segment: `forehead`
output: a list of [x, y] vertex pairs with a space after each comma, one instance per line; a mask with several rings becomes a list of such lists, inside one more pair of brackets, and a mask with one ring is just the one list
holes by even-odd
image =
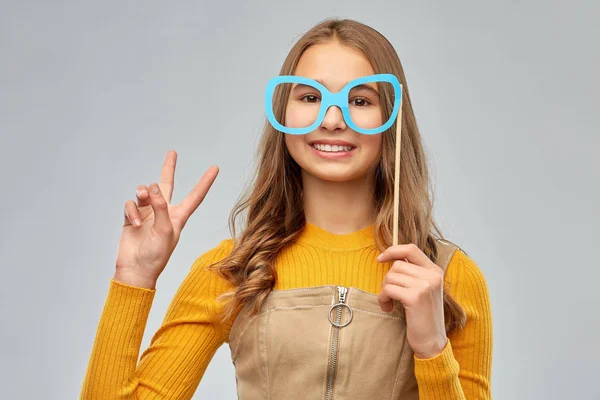
[[364, 76], [374, 74], [374, 70], [369, 61], [359, 50], [343, 45], [336, 41], [326, 43], [313, 45], [306, 49], [299, 60], [294, 75], [301, 76], [322, 81], [329, 90], [333, 92], [337, 92], [343, 88], [349, 81]]

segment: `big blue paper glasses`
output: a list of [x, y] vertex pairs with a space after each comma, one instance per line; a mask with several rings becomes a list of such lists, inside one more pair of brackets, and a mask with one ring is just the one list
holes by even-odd
[[[277, 76], [268, 82], [265, 94], [265, 105], [267, 117], [272, 126], [279, 131], [290, 134], [306, 134], [318, 128], [322, 123], [328, 110], [332, 105], [340, 108], [347, 126], [358, 133], [367, 134], [376, 134], [384, 131], [391, 127], [397, 116], [401, 103], [402, 90], [399, 82], [394, 74], [376, 74], [358, 78], [351, 81], [336, 93], [332, 93], [321, 83], [309, 78], [298, 76]], [[393, 108], [388, 118], [383, 115], [380, 92], [387, 87], [387, 93], [392, 93], [388, 101]], [[274, 106], [280, 102], [286, 102], [285, 115], [275, 115]]]

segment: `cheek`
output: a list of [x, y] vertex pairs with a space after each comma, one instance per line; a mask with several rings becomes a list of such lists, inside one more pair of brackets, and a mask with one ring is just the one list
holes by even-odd
[[375, 135], [362, 135], [361, 140], [359, 145], [361, 146], [365, 154], [367, 154], [369, 158], [376, 158], [381, 151], [382, 143], [382, 134], [377, 134]]
[[304, 145], [304, 140], [303, 135], [299, 135], [285, 134], [285, 142], [288, 150], [291, 156], [298, 162], [297, 157], [300, 153], [301, 149]]
[[288, 127], [298, 127], [298, 123], [299, 123], [296, 113], [292, 112], [288, 107], [285, 114], [285, 121], [284, 125]]
[[351, 117], [353, 122], [359, 127], [365, 129], [372, 129], [380, 127], [383, 123], [382, 117], [380, 112], [377, 108], [372, 110], [364, 111], [363, 110], [357, 111], [351, 110]]
[[302, 128], [310, 126], [315, 121], [318, 114], [318, 108], [312, 107], [305, 107], [305, 109], [299, 109], [299, 107], [288, 106], [285, 115], [285, 126], [295, 128]]

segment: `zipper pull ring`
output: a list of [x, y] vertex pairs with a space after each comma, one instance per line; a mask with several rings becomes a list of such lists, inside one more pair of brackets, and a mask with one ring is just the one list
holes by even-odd
[[[346, 295], [348, 291], [348, 288], [342, 286], [338, 286], [338, 303], [331, 305], [329, 312], [328, 317], [331, 324], [339, 328], [346, 326], [350, 323], [353, 317], [353, 313], [351, 308], [346, 304]], [[342, 307], [346, 307], [349, 312], [349, 318], [345, 323], [341, 323]], [[336, 321], [332, 320], [332, 311], [337, 308]]]

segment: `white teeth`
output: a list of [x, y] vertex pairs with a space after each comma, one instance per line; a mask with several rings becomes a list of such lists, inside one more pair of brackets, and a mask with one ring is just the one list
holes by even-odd
[[334, 145], [332, 146], [327, 144], [325, 145], [316, 143], [311, 146], [321, 151], [330, 152], [334, 152], [351, 151], [353, 147], [349, 146], [344, 146]]

